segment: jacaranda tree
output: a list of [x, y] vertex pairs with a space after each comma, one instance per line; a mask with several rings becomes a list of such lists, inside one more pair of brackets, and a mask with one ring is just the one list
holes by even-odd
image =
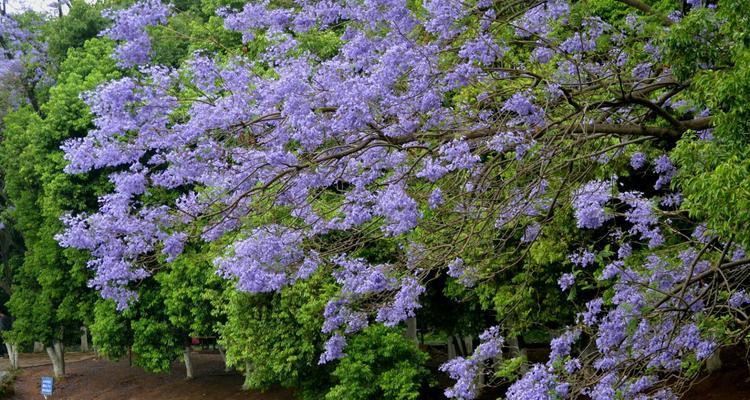
[[[241, 34], [243, 45], [236, 51], [196, 51], [188, 61], [165, 65], [152, 61], [152, 38], [176, 10], [160, 0], [146, 0], [107, 14], [114, 24], [102, 33], [118, 43], [112, 54], [127, 76], [109, 81], [83, 96], [95, 116], [93, 130], [62, 145], [71, 175], [100, 170], [108, 172], [114, 190], [100, 197], [98, 212], [67, 214], [60, 245], [90, 251], [91, 285], [124, 310], [139, 300], [137, 283], [157, 273], [154, 256], [173, 261], [186, 246], [214, 245], [222, 249], [213, 261], [218, 273], [247, 293], [276, 292], [323, 271], [337, 284], [338, 293], [324, 306], [322, 332], [328, 337], [320, 364], [346, 357], [346, 338], [376, 322], [392, 327], [415, 315], [427, 286], [435, 276], [448, 277], [504, 321], [487, 325], [473, 354], [453, 359], [440, 368], [457, 381], [445, 394], [454, 398], [473, 399], [500, 355], [504, 332], [512, 332], [532, 305], [571, 300], [569, 311], [547, 319], [568, 327], [552, 341], [549, 362], [535, 365], [507, 390], [508, 399], [574, 398], [582, 394], [594, 399], [673, 399], [717, 348], [742, 340], [747, 335], [747, 201], [747, 102], [750, 92], [748, 6], [743, 0], [718, 1], [563, 0], [495, 2], [483, 0], [255, 2], [222, 6], [215, 11], [226, 29]], [[382, 262], [356, 255], [382, 239], [394, 245], [395, 254]], [[508, 300], [494, 294], [510, 282], [521, 289]]]

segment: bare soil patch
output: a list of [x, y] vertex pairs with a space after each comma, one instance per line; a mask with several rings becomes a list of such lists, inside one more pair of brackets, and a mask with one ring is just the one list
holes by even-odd
[[[71, 357], [66, 353], [66, 377], [55, 382], [55, 391], [50, 400], [66, 399], [75, 400], [199, 400], [289, 400], [294, 399], [292, 391], [282, 389], [263, 392], [240, 390], [244, 379], [238, 373], [225, 372], [221, 355], [193, 353], [194, 380], [186, 380], [184, 365], [180, 362], [174, 362], [171, 373], [157, 374], [149, 373], [136, 366], [129, 366], [127, 360], [115, 362], [88, 356]], [[15, 384], [15, 394], [8, 398], [14, 400], [41, 400], [40, 388], [41, 376], [51, 375], [51, 365], [40, 365], [25, 368], [18, 377]], [[19, 356], [19, 362], [24, 366], [24, 360], [30, 364], [34, 361], [41, 361], [40, 357], [24, 354]]]
[[[149, 373], [136, 366], [129, 366], [127, 359], [116, 362], [96, 358], [90, 353], [66, 353], [68, 376], [55, 382], [55, 393], [49, 400], [67, 399], [74, 400], [259, 400], [291, 400], [295, 398], [292, 391], [280, 389], [263, 392], [241, 390], [243, 379], [238, 373], [225, 372], [221, 357], [217, 354], [193, 353], [193, 360], [195, 379], [186, 381], [184, 366], [181, 362], [174, 362], [171, 373], [157, 374]], [[724, 369], [701, 379], [682, 399], [689, 400], [750, 400], [750, 372], [744, 362], [731, 361]], [[51, 375], [51, 366], [45, 353], [20, 354], [19, 361], [23, 369], [16, 380], [14, 393], [9, 400], [41, 400], [40, 389], [41, 376]], [[433, 388], [425, 395], [425, 399], [442, 399], [442, 389]], [[492, 391], [481, 398], [494, 399], [503, 394], [498, 391]], [[7, 359], [0, 359], [0, 370], [7, 367]], [[440, 386], [452, 384], [447, 379], [441, 379]]]

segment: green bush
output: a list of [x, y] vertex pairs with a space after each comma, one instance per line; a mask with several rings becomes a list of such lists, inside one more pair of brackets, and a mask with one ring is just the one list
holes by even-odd
[[327, 400], [390, 399], [409, 400], [419, 398], [420, 390], [427, 385], [429, 372], [425, 366], [429, 356], [420, 350], [415, 343], [404, 337], [400, 331], [380, 325], [373, 325], [351, 339], [345, 350], [347, 355], [341, 359], [332, 375], [335, 379], [335, 383], [326, 396]]

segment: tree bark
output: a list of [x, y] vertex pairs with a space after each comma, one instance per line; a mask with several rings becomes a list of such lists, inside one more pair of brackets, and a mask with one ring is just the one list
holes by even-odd
[[722, 363], [720, 355], [720, 350], [717, 349], [706, 361], [706, 368], [709, 373], [713, 373], [719, 371], [722, 367]]
[[43, 343], [36, 341], [35, 340], [33, 347], [33, 352], [37, 353], [46, 351], [45, 350], [45, 347]]
[[473, 344], [473, 338], [470, 336], [465, 336], [463, 340], [464, 341], [465, 351], [465, 356], [469, 356], [473, 353], [474, 349]]
[[[511, 335], [506, 339], [508, 347], [508, 358], [514, 358], [523, 356], [527, 355], [525, 349], [520, 349], [519, 342], [517, 336]], [[525, 362], [521, 367], [520, 371], [525, 374], [528, 370]]]
[[450, 339], [451, 341], [454, 345], [454, 350], [456, 355], [459, 356], [468, 356], [468, 354], [465, 347], [465, 343], [462, 338], [458, 335], [456, 334], [457, 335], [452, 335]]
[[245, 379], [242, 386], [242, 390], [248, 390], [250, 389], [249, 384], [249, 379], [252, 368], [252, 364], [248, 361], [246, 361], [245, 364], [245, 369], [244, 373], [245, 375]]
[[17, 345], [8, 343], [5, 343], [8, 352], [10, 368], [13, 369], [18, 369], [18, 352]]
[[406, 330], [404, 333], [405, 337], [414, 341], [417, 342], [418, 338], [417, 337], [417, 322], [416, 317], [412, 317], [407, 319], [406, 320]]
[[224, 363], [224, 368], [225, 372], [229, 372], [230, 370], [230, 368], [226, 360], [226, 356], [222, 347], [220, 346], [218, 346], [218, 350]]
[[189, 379], [193, 379], [193, 368], [190, 356], [191, 351], [190, 346], [186, 346], [184, 350], [183, 356], [186, 370], [186, 378]]
[[62, 343], [57, 340], [53, 340], [52, 345], [45, 348], [52, 363], [54, 375], [56, 377], [61, 377], [65, 375], [64, 347]]
[[81, 328], [81, 343], [80, 348], [81, 352], [89, 352], [90, 350], [89, 344], [88, 341], [88, 329], [84, 326], [82, 327]]

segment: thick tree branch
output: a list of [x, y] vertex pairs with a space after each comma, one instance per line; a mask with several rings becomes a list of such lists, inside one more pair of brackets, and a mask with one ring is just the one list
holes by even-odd
[[[637, 9], [647, 14], [653, 15], [657, 15], [649, 5], [639, 0], [616, 0], [629, 6]], [[672, 25], [672, 21], [665, 17], [661, 16], [665, 25]]]
[[673, 140], [680, 138], [683, 133], [689, 129], [696, 130], [704, 130], [712, 127], [713, 121], [711, 117], [705, 117], [691, 120], [679, 121], [680, 128], [672, 127], [655, 127], [643, 125], [630, 125], [612, 124], [596, 123], [576, 125], [573, 129], [573, 133], [607, 133], [623, 135], [640, 136], [650, 136]]

